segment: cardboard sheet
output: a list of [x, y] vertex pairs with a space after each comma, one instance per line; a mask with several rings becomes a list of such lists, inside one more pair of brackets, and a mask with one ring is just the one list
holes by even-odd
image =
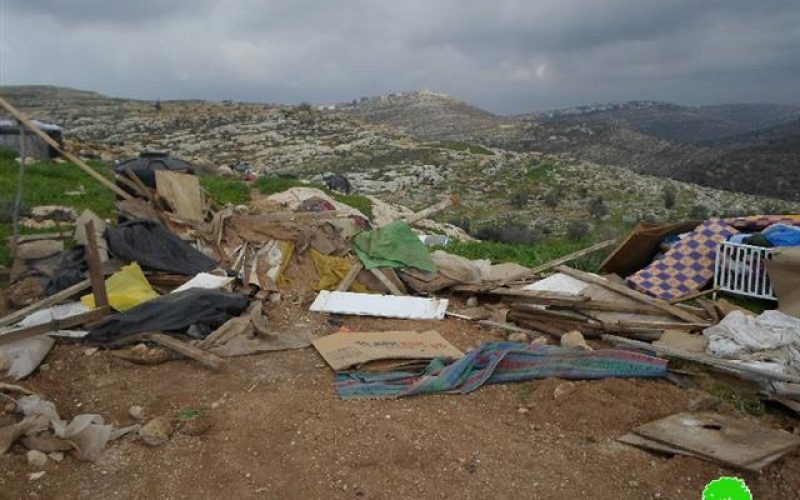
[[173, 209], [175, 214], [188, 221], [197, 222], [202, 221], [204, 217], [203, 210], [203, 203], [198, 176], [165, 170], [155, 170], [157, 193], [168, 202]]
[[448, 299], [438, 299], [404, 296], [373, 295], [369, 294], [333, 291], [322, 290], [309, 309], [314, 312], [360, 315], [394, 318], [411, 319], [443, 319], [448, 305]]
[[341, 370], [372, 361], [391, 359], [395, 360], [402, 359], [414, 360], [440, 358], [458, 359], [464, 354], [448, 342], [437, 331], [428, 331], [420, 333], [409, 331], [388, 331], [386, 332], [355, 332], [337, 333], [320, 338], [313, 342], [314, 346], [329, 365], [335, 370]]

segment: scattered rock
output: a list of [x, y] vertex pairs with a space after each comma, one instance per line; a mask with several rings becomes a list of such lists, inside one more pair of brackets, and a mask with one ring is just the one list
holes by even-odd
[[91, 348], [86, 348], [84, 351], [85, 356], [90, 356], [96, 353], [99, 349], [95, 347], [89, 347]]
[[554, 391], [554, 399], [560, 400], [572, 393], [576, 390], [576, 385], [572, 382], [563, 382], [556, 387]]
[[60, 452], [53, 452], [48, 454], [47, 457], [51, 460], [55, 462], [60, 462], [64, 460], [64, 453], [59, 451]]
[[549, 344], [549, 340], [547, 336], [542, 335], [533, 339], [531, 342], [532, 345], [547, 345]]
[[40, 468], [46, 465], [48, 458], [46, 454], [42, 452], [35, 450], [29, 450], [26, 455], [27, 462], [29, 466]]
[[159, 446], [165, 444], [169, 439], [173, 433], [173, 428], [170, 421], [167, 417], [161, 416], [153, 419], [146, 423], [138, 432], [140, 439], [146, 444], [150, 446]]
[[527, 335], [527, 334], [519, 332], [513, 332], [508, 335], [508, 341], [513, 342], [524, 343], [528, 343], [529, 339]]
[[281, 302], [282, 298], [281, 294], [279, 292], [275, 292], [270, 294], [268, 299], [270, 303], [275, 304], [277, 304]]
[[581, 332], [575, 330], [567, 333], [561, 336], [560, 342], [562, 347], [572, 348], [576, 348], [588, 351], [592, 351], [594, 349], [587, 345], [584, 337]]
[[129, 415], [136, 420], [143, 420], [145, 417], [145, 412], [143, 407], [139, 405], [134, 405], [129, 408]]
[[203, 413], [194, 418], [182, 421], [179, 424], [179, 432], [191, 436], [199, 436], [205, 434], [212, 426], [211, 420], [207, 415]]
[[466, 301], [466, 305], [469, 307], [474, 307], [478, 306], [479, 302], [478, 303], [478, 298], [474, 296], [470, 296]]
[[524, 406], [520, 406], [517, 410], [518, 413], [523, 414], [529, 413], [529, 408]]
[[34, 472], [29, 474], [28, 476], [30, 481], [35, 481], [41, 478], [45, 475], [46, 471], [37, 471], [39, 472]]

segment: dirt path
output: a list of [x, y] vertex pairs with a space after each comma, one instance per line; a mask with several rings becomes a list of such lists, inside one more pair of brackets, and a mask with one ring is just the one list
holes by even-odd
[[[704, 393], [683, 390], [662, 380], [614, 380], [576, 382], [574, 391], [556, 400], [554, 390], [564, 381], [548, 380], [483, 388], [468, 396], [430, 396], [398, 400], [340, 401], [333, 391], [333, 374], [313, 349], [231, 359], [220, 373], [213, 373], [186, 360], [154, 366], [139, 366], [118, 359], [102, 351], [86, 357], [83, 346], [58, 346], [47, 360], [47, 366], [24, 383], [54, 400], [64, 417], [95, 411], [120, 426], [133, 423], [127, 409], [135, 403], [144, 406], [148, 415], [174, 415], [185, 410], [206, 410], [202, 425], [177, 433], [167, 444], [152, 449], [131, 436], [112, 443], [97, 463], [86, 463], [67, 457], [62, 463], [48, 462], [43, 478], [31, 482], [27, 475], [33, 471], [19, 448], [0, 458], [0, 498], [304, 498], [544, 498], [675, 499], [698, 498], [706, 482], [733, 471], [691, 458], [656, 456], [614, 441], [633, 426], [683, 410]], [[498, 336], [456, 319], [434, 322], [345, 318], [346, 325], [353, 330], [435, 328], [464, 350]], [[800, 487], [800, 458], [796, 453], [759, 475], [743, 475], [758, 498], [796, 498]], [[336, 329], [321, 316], [294, 317], [321, 334]], [[768, 416], [771, 425], [788, 427], [792, 421]]]

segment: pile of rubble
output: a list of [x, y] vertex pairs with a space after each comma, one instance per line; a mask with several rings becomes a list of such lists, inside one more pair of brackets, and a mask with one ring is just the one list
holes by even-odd
[[[542, 379], [675, 378], [667, 359], [682, 358], [759, 383], [765, 395], [797, 410], [800, 378], [795, 361], [800, 320], [775, 310], [752, 319], [725, 303], [701, 299], [710, 276], [694, 267], [705, 280], [666, 301], [634, 278], [643, 267], [664, 261], [639, 249], [640, 270], [629, 274], [627, 282], [612, 275], [600, 276], [568, 267], [567, 263], [615, 244], [609, 240], [534, 268], [465, 258], [426, 246], [426, 241], [442, 242], [427, 232], [455, 238], [467, 236], [428, 218], [458, 201], [449, 197], [420, 212], [378, 204], [374, 220], [312, 188], [293, 188], [258, 202], [258, 208], [219, 206], [202, 191], [196, 176], [181, 171], [155, 170], [151, 180], [128, 169], [117, 180], [119, 222], [115, 226], [88, 211], [77, 216], [75, 233], [21, 238], [14, 242], [17, 258], [12, 269], [10, 295], [20, 309], [0, 319], [0, 373], [19, 381], [34, 372], [56, 342], [78, 342], [135, 363], [154, 364], [185, 357], [211, 370], [219, 370], [230, 357], [313, 346], [335, 372], [333, 386], [341, 399], [406, 397], [433, 393], [466, 394], [486, 385]], [[747, 470], [759, 470], [796, 448], [800, 437], [711, 414], [690, 414], [633, 430], [622, 442], [662, 452], [697, 456]], [[4, 384], [0, 390], [23, 395], [7, 398], [15, 420], [0, 429], [0, 454], [20, 445], [34, 462], [47, 453], [72, 453], [77, 459], [94, 460], [110, 440], [135, 432], [144, 443], [157, 444], [168, 438], [168, 423], [153, 421], [121, 429], [105, 424], [101, 415], [81, 414], [68, 423], [60, 418], [53, 403], [17, 385]], [[281, 318], [300, 310], [334, 318], [350, 315], [435, 321], [470, 321], [508, 334], [503, 340], [483, 343], [464, 354], [434, 330], [352, 332], [344, 328], [323, 335], [306, 328], [288, 328]], [[630, 253], [632, 235], [605, 263], [608, 268]], [[742, 355], [756, 351], [755, 344], [769, 344], [755, 358]], [[752, 444], [743, 429], [756, 433], [764, 439]], [[744, 338], [742, 328], [754, 334], [768, 333], [756, 340]], [[74, 238], [78, 245], [66, 249], [65, 238]], [[730, 450], [749, 449], [741, 457]], [[697, 298], [696, 307], [682, 303]]]

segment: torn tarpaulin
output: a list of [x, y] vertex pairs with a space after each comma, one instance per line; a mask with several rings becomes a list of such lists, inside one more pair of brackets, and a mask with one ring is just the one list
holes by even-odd
[[553, 377], [568, 379], [597, 379], [615, 377], [662, 377], [666, 372], [666, 360], [641, 354], [618, 350], [583, 351], [552, 346], [531, 345], [509, 342], [492, 342], [484, 344], [451, 364], [446, 365], [440, 360], [433, 360], [422, 374], [407, 372], [379, 373], [339, 373], [336, 377], [336, 391], [342, 399], [372, 398], [393, 398], [436, 393], [465, 394], [473, 391], [486, 384], [518, 382]]
[[370, 270], [382, 267], [390, 267], [397, 268], [412, 267], [423, 271], [436, 272], [437, 268], [423, 243], [404, 221], [397, 221], [376, 229], [359, 233], [353, 239], [353, 248], [366, 269]]
[[130, 221], [121, 224], [107, 232], [107, 238], [110, 252], [118, 258], [132, 262], [137, 262], [145, 268], [191, 276], [218, 268], [216, 262], [192, 247], [188, 243], [171, 233], [162, 226], [152, 221]]
[[111, 342], [137, 333], [158, 331], [163, 332], [174, 332], [183, 331], [194, 324], [204, 336], [224, 323], [231, 317], [237, 316], [246, 309], [250, 301], [246, 296], [225, 291], [194, 288], [182, 292], [165, 295], [141, 304], [122, 313], [112, 315], [93, 327], [85, 338], [88, 342], [104, 343]]

